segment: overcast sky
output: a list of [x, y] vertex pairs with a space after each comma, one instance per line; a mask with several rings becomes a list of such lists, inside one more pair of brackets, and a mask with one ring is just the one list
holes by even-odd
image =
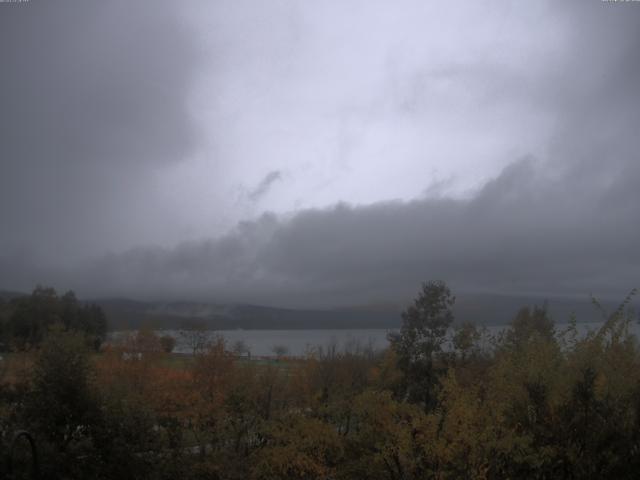
[[456, 290], [500, 293], [621, 295], [640, 282], [640, 3], [592, 0], [523, 2], [335, 1], [33, 1], [0, 5], [0, 289], [29, 290], [38, 282], [76, 290], [80, 295], [236, 301], [295, 306], [328, 306], [397, 301], [413, 294], [423, 279], [446, 279]]

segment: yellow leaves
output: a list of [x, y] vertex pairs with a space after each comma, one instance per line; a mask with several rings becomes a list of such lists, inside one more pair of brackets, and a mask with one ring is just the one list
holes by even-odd
[[546, 390], [552, 406], [557, 406], [565, 400], [570, 391], [570, 387], [567, 382], [567, 366], [562, 354], [555, 341], [539, 336], [534, 336], [514, 350], [506, 350], [498, 352], [488, 373], [488, 377], [485, 381], [487, 386], [487, 397], [501, 413], [505, 414], [515, 405], [527, 404], [529, 396], [526, 385], [542, 385]]
[[434, 466], [436, 476], [440, 478], [455, 478], [460, 475], [469, 478], [486, 478], [487, 468], [486, 460], [491, 449], [495, 447], [498, 433], [495, 429], [495, 418], [489, 405], [482, 402], [476, 386], [461, 387], [456, 378], [454, 372], [450, 370], [442, 382], [442, 388], [440, 392], [441, 408], [427, 417], [420, 429], [429, 434], [422, 437], [422, 447]]
[[355, 398], [353, 410], [352, 428], [345, 438], [345, 447], [351, 460], [345, 468], [353, 475], [347, 478], [401, 478], [417, 471], [417, 460], [414, 454], [417, 436], [421, 434], [417, 426], [421, 424], [424, 415], [421, 409], [413, 405], [395, 401], [389, 392], [368, 390]]
[[602, 328], [583, 339], [576, 342], [574, 348], [568, 352], [566, 356], [567, 369], [566, 382], [573, 385], [580, 380], [586, 368], [595, 370], [594, 390], [597, 400], [609, 399], [618, 402], [631, 402], [637, 388], [640, 383], [640, 351], [636, 337], [629, 333], [628, 318], [611, 318]]
[[381, 389], [394, 391], [402, 381], [403, 377], [403, 373], [398, 367], [398, 357], [394, 349], [389, 348], [384, 353], [382, 360], [376, 368], [372, 372], [372, 383]]
[[234, 371], [234, 360], [232, 355], [225, 350], [225, 345], [222, 339], [218, 339], [215, 343], [210, 345], [208, 349], [204, 352], [195, 356], [195, 363], [193, 368], [194, 378], [197, 389], [203, 393], [203, 395], [213, 397], [225, 390], [232, 378]]
[[196, 392], [191, 388], [193, 380], [192, 374], [188, 371], [166, 368], [153, 369], [150, 384], [151, 395], [149, 398], [151, 405], [158, 416], [168, 418], [175, 418], [184, 420], [190, 416], [190, 411], [196, 400]]
[[334, 473], [334, 464], [338, 461], [342, 454], [341, 440], [335, 429], [328, 424], [313, 418], [308, 418], [300, 414], [291, 414], [286, 417], [270, 424], [265, 433], [267, 439], [265, 446], [254, 454], [251, 478], [258, 480], [313, 479], [321, 479], [332, 478]]
[[108, 348], [101, 356], [97, 358], [95, 363], [99, 388], [107, 395], [117, 395], [144, 403], [159, 417], [170, 417], [181, 418], [188, 412], [194, 402], [193, 376], [191, 371], [172, 368], [159, 361], [159, 357], [144, 357], [139, 358], [126, 356], [127, 350], [120, 348]]
[[260, 459], [253, 470], [252, 477], [257, 480], [304, 479], [304, 478], [315, 479], [327, 478], [329, 473], [326, 467], [311, 456], [298, 450], [293, 444], [285, 446], [267, 447], [260, 452]]
[[3, 360], [0, 360], [0, 372], [3, 374], [0, 377], [0, 386], [8, 388], [27, 383], [36, 358], [35, 351], [22, 351], [3, 354]]
[[[390, 348], [383, 357], [326, 350], [304, 360], [272, 363], [239, 361], [227, 352], [221, 339], [180, 369], [167, 367], [167, 357], [124, 359], [121, 351], [107, 351], [96, 361], [103, 388], [129, 388], [160, 428], [192, 429], [185, 436], [198, 443], [205, 453], [198, 459], [204, 477], [226, 478], [225, 465], [233, 464], [235, 478], [262, 480], [290, 479], [383, 480], [411, 479], [562, 478], [568, 463], [586, 463], [588, 468], [571, 470], [574, 479], [617, 456], [632, 455], [638, 421], [637, 402], [640, 395], [640, 351], [633, 337], [597, 335], [560, 344], [551, 335], [547, 323], [533, 322], [523, 314], [518, 336], [510, 343], [498, 343], [495, 351], [469, 356], [467, 361], [454, 361], [444, 354], [437, 362], [443, 373], [433, 377], [433, 408], [426, 410], [401, 394], [409, 381], [422, 382], [420, 370], [412, 378], [399, 372], [397, 353]], [[142, 335], [134, 340], [139, 347], [154, 344], [153, 337]], [[470, 345], [463, 337], [459, 342], [465, 349]]]

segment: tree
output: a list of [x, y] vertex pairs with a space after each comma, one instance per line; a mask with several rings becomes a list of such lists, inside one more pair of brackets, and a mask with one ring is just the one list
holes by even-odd
[[197, 321], [190, 321], [182, 323], [180, 334], [184, 342], [191, 350], [193, 355], [200, 353], [206, 350], [209, 340], [209, 331], [204, 323]]
[[419, 464], [422, 454], [417, 452], [424, 449], [422, 445], [417, 444], [424, 428], [417, 428], [425, 421], [425, 415], [417, 406], [394, 400], [389, 392], [369, 390], [355, 398], [353, 416], [353, 426], [348, 435], [344, 436], [344, 448], [347, 458], [341, 469], [345, 474], [342, 478], [382, 480], [391, 480], [433, 478], [443, 477], [427, 476]]
[[437, 382], [437, 369], [434, 363], [434, 357], [441, 352], [448, 328], [451, 326], [454, 318], [452, 308], [455, 302], [455, 298], [446, 284], [441, 281], [429, 281], [422, 284], [422, 289], [412, 305], [407, 308], [402, 314], [403, 323], [399, 333], [393, 333], [389, 335], [389, 340], [398, 357], [398, 366], [403, 372], [405, 376], [405, 392], [408, 399], [416, 402], [423, 403], [426, 410], [432, 407], [436, 398], [434, 388]]
[[92, 407], [93, 398], [90, 392], [90, 366], [85, 345], [81, 336], [57, 330], [50, 334], [38, 354], [32, 373], [33, 391], [27, 404], [29, 416], [46, 434], [49, 439], [62, 447], [73, 439], [77, 433], [79, 426], [86, 424], [86, 416]]
[[250, 349], [248, 345], [244, 340], [241, 339], [234, 342], [232, 349], [233, 353], [237, 356], [240, 357], [246, 354], [249, 359], [251, 358], [251, 353]]
[[517, 314], [510, 324], [510, 328], [505, 333], [505, 343], [507, 347], [518, 348], [522, 348], [524, 344], [535, 338], [540, 338], [551, 342], [554, 338], [555, 332], [554, 322], [549, 315], [545, 303], [542, 307], [534, 306], [533, 308], [525, 307], [519, 310]]
[[38, 285], [29, 296], [15, 298], [11, 301], [12, 307], [12, 313], [7, 324], [9, 336], [19, 349], [27, 349], [41, 342], [50, 326], [61, 321], [61, 316], [59, 300], [56, 291], [52, 288], [48, 288]]
[[233, 355], [227, 351], [224, 339], [218, 336], [214, 341], [210, 342], [207, 349], [195, 356], [193, 367], [193, 385], [198, 394], [191, 408], [193, 432], [198, 440], [202, 454], [205, 450], [205, 438], [200, 434], [205, 433], [211, 437], [218, 434], [219, 426], [224, 420], [225, 414], [223, 406], [233, 379], [236, 374]]
[[81, 468], [90, 450], [91, 429], [98, 423], [100, 416], [99, 403], [93, 387], [93, 370], [89, 359], [87, 347], [84, 337], [77, 333], [70, 333], [54, 327], [51, 333], [46, 337], [38, 354], [31, 375], [32, 388], [24, 400], [24, 422], [41, 440], [39, 448], [43, 455], [46, 478], [74, 478], [70, 471]]
[[159, 340], [162, 348], [165, 353], [170, 353], [174, 350], [176, 343], [176, 339], [169, 335], [163, 335]]
[[481, 335], [474, 323], [466, 322], [456, 328], [455, 329], [452, 339], [453, 347], [459, 354], [462, 361], [466, 361], [469, 356], [474, 353], [474, 349], [476, 349]]
[[252, 457], [253, 461], [250, 478], [257, 480], [301, 479], [321, 479], [336, 478], [334, 465], [342, 457], [342, 444], [340, 436], [332, 426], [317, 419], [306, 417], [300, 414], [293, 413], [275, 422], [269, 422], [263, 432], [264, 444], [260, 450]]
[[15, 298], [11, 302], [11, 313], [7, 321], [7, 334], [20, 350], [39, 345], [47, 334], [50, 327], [55, 324], [61, 324], [65, 331], [72, 331], [84, 333], [86, 344], [97, 350], [106, 337], [107, 323], [104, 313], [99, 306], [83, 304], [78, 301], [73, 291], [69, 291], [60, 297], [53, 288], [37, 286], [29, 296]]
[[128, 353], [134, 356], [154, 356], [164, 351], [161, 340], [150, 326], [144, 326], [128, 338], [125, 343], [125, 349], [128, 350]]

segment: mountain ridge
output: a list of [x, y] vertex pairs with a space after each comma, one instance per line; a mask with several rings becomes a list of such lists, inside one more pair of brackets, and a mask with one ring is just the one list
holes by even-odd
[[[102, 308], [107, 318], [110, 330], [120, 330], [137, 329], [143, 326], [161, 329], [202, 328], [217, 330], [252, 329], [364, 329], [371, 328], [392, 329], [400, 327], [403, 305], [390, 303], [327, 308], [293, 308], [269, 306], [246, 303], [223, 303], [200, 301], [147, 301], [120, 297], [110, 298], [84, 299], [83, 302], [96, 304]], [[602, 314], [593, 306], [589, 297], [579, 298], [556, 297], [547, 299], [537, 296], [514, 296], [482, 293], [482, 294], [458, 294], [454, 312], [456, 323], [470, 322], [482, 325], [506, 325], [522, 307], [546, 304], [555, 323], [566, 323], [574, 314], [578, 323], [603, 321]], [[20, 292], [0, 290], [0, 300], [7, 301], [27, 294]], [[607, 300], [600, 302], [607, 312], [613, 312], [620, 303]], [[632, 302], [638, 312], [638, 299]]]

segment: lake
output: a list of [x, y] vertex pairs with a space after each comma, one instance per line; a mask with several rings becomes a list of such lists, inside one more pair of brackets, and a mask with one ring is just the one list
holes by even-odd
[[[392, 330], [379, 329], [345, 330], [346, 329], [330, 330], [321, 329], [315, 330], [237, 330], [212, 331], [208, 332], [211, 339], [220, 334], [224, 338], [231, 349], [237, 341], [243, 341], [249, 349], [252, 356], [274, 356], [273, 346], [284, 346], [288, 351], [287, 355], [296, 356], [304, 356], [309, 350], [319, 346], [328, 346], [334, 344], [341, 350], [348, 344], [359, 344], [363, 346], [370, 346], [376, 350], [384, 349], [388, 346], [387, 333]], [[179, 331], [168, 330], [162, 333], [173, 336], [177, 341], [175, 352], [182, 353], [191, 353], [190, 349]]]
[[[388, 346], [387, 333], [398, 330], [388, 329], [339, 329], [331, 330], [325, 329], [301, 330], [239, 330], [207, 331], [206, 335], [212, 340], [217, 335], [222, 335], [231, 349], [238, 340], [244, 342], [249, 349], [252, 356], [274, 356], [274, 346], [284, 346], [287, 350], [287, 355], [296, 356], [303, 356], [312, 349], [319, 346], [324, 347], [335, 344], [342, 351], [346, 346], [358, 344], [363, 347], [371, 346], [375, 350], [383, 350]], [[157, 333], [161, 335], [169, 335], [176, 339], [177, 343], [174, 351], [178, 353], [191, 353], [191, 349], [179, 330], [166, 330]], [[602, 326], [602, 322], [577, 323], [578, 332], [582, 335], [595, 330]], [[506, 326], [487, 326], [486, 330], [487, 336], [498, 335]], [[640, 326], [635, 322], [630, 325], [633, 333], [640, 336]], [[556, 325], [556, 332], [561, 332], [569, 326], [565, 323], [560, 323]], [[113, 332], [111, 338], [115, 339], [126, 332]]]

